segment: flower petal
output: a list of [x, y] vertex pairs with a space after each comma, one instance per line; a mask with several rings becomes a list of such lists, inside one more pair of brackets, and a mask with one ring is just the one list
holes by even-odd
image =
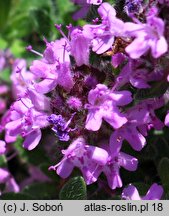
[[32, 150], [33, 149], [38, 145], [41, 138], [41, 130], [39, 129], [35, 130], [32, 131], [32, 132], [27, 135], [25, 141], [23, 143], [23, 147], [29, 150]]
[[159, 200], [163, 194], [163, 190], [162, 186], [158, 185], [159, 184], [154, 183], [150, 188], [147, 193], [142, 199], [145, 200]]
[[93, 161], [100, 165], [105, 165], [107, 162], [108, 157], [108, 153], [107, 151], [103, 149], [98, 147], [90, 146], [88, 149], [89, 153], [89, 157], [91, 157], [92, 161]]
[[155, 42], [151, 44], [151, 49], [153, 57], [156, 58], [160, 57], [162, 54], [166, 53], [168, 49], [168, 45], [166, 39], [162, 36], [161, 35], [160, 39]]
[[122, 152], [119, 153], [120, 162], [120, 166], [121, 166], [130, 171], [134, 171], [136, 170], [138, 165], [138, 161], [137, 158], [134, 157], [129, 155]]
[[148, 43], [145, 39], [144, 41], [144, 38], [136, 38], [131, 44], [126, 47], [125, 51], [129, 54], [131, 58], [136, 59], [137, 59], [145, 53], [146, 53], [146, 52], [149, 48]]
[[122, 194], [122, 198], [128, 200], [141, 200], [141, 196], [140, 198], [138, 191], [136, 187], [130, 184], [127, 188], [124, 188]]
[[146, 140], [144, 136], [140, 133], [139, 133], [135, 127], [129, 127], [131, 128], [127, 128], [124, 132], [124, 136], [126, 140], [127, 140], [134, 150], [139, 151], [145, 146], [146, 142]]
[[95, 131], [99, 130], [101, 126], [102, 122], [102, 116], [100, 112], [92, 111], [90, 111], [87, 116], [85, 128], [88, 130]]
[[71, 173], [74, 167], [74, 165], [68, 160], [64, 160], [62, 161], [61, 162], [59, 166], [58, 165], [57, 171], [56, 171], [59, 176], [63, 178], [67, 178]]
[[110, 94], [111, 98], [115, 101], [117, 106], [123, 106], [129, 104], [132, 100], [132, 96], [131, 92], [127, 91], [123, 90], [125, 91], [122, 91], [114, 92]]

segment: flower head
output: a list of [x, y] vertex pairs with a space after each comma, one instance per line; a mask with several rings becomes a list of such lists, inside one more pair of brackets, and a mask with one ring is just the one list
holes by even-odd
[[47, 117], [48, 122], [53, 125], [52, 129], [55, 133], [60, 141], [68, 141], [70, 139], [69, 132], [73, 130], [75, 130], [70, 128], [69, 127], [69, 123], [70, 125], [72, 119], [75, 114], [75, 112], [67, 122], [66, 122], [64, 118], [60, 115], [51, 114], [51, 115]]
[[153, 127], [157, 129], [157, 130], [161, 130], [161, 129], [164, 125], [156, 116], [154, 112], [155, 109], [157, 109], [163, 105], [163, 104], [162, 100], [153, 100], [150, 99], [143, 102], [141, 102], [134, 107], [129, 109], [126, 114], [128, 118], [128, 122], [125, 124], [120, 128], [113, 132], [110, 139], [110, 144], [112, 151], [113, 154], [114, 150], [114, 146], [118, 146], [120, 149], [124, 140], [127, 140], [134, 150], [139, 151], [146, 145], [146, 141], [145, 136], [147, 136], [147, 131], [151, 129]]
[[86, 121], [86, 129], [94, 131], [96, 131], [100, 129], [102, 123], [102, 119], [103, 119], [107, 122], [113, 127], [117, 129], [127, 122], [127, 119], [124, 114], [120, 113], [118, 106], [123, 106], [131, 102], [132, 100], [131, 93], [128, 91], [112, 91], [102, 84], [98, 84], [95, 89], [90, 90], [88, 97], [89, 104], [86, 104], [86, 108], [88, 109], [88, 113]]
[[36, 90], [37, 91], [41, 93], [47, 93], [53, 90], [58, 84], [68, 91], [72, 88], [73, 84], [73, 82], [70, 68], [70, 64], [69, 53], [67, 47], [67, 43], [66, 39], [63, 38], [50, 43], [47, 42], [46, 46], [47, 46], [46, 50], [44, 52], [43, 58], [40, 60], [35, 60], [30, 68], [30, 70], [34, 75], [37, 81], [34, 85], [34, 86]]
[[119, 37], [123, 35], [123, 29], [124, 25], [123, 21], [117, 18], [116, 17], [116, 12], [114, 8], [108, 3], [104, 2], [106, 3], [102, 3], [98, 9], [98, 12], [102, 20], [102, 23], [97, 25], [86, 25], [83, 27], [84, 31], [84, 34], [91, 39], [92, 50], [98, 54], [101, 54], [111, 48], [114, 41], [115, 35], [116, 37], [120, 36]]
[[41, 106], [37, 103], [39, 103], [38, 98], [34, 97], [33, 97], [36, 103], [36, 106], [35, 106], [29, 98], [21, 98], [12, 105], [10, 109], [9, 117], [9, 121], [6, 125], [5, 127], [6, 131], [10, 137], [11, 136], [16, 137], [17, 135], [21, 135], [26, 139], [23, 143], [23, 145], [26, 149], [31, 150], [35, 148], [38, 144], [41, 138], [41, 132], [40, 128], [45, 128], [48, 124], [48, 123], [46, 119], [48, 114], [41, 110], [37, 110], [36, 107], [41, 109], [46, 106], [40, 100]]
[[[122, 187], [122, 180], [120, 176], [120, 167], [122, 167], [130, 171], [135, 171], [137, 168], [138, 162], [137, 158], [134, 157], [122, 152], [120, 152], [120, 149], [116, 146], [113, 147], [114, 154], [112, 154], [108, 145], [102, 145], [103, 149], [106, 149], [109, 154], [108, 160], [107, 162], [103, 168], [103, 173], [106, 175], [109, 187], [112, 189], [114, 189]], [[111, 147], [112, 149], [112, 146]]]
[[6, 168], [0, 168], [0, 184], [5, 184], [5, 188], [3, 192], [14, 192], [16, 193], [20, 191], [20, 189], [18, 185], [13, 177], [10, 173]]
[[71, 109], [80, 110], [82, 107], [82, 103], [80, 99], [76, 97], [72, 96], [67, 99], [67, 103]]
[[129, 16], [133, 14], [138, 14], [143, 12], [143, 8], [142, 6], [143, 0], [127, 0], [125, 1], [125, 5], [124, 9], [125, 11]]
[[48, 169], [55, 170], [56, 170], [57, 174], [61, 176], [63, 178], [67, 178], [71, 173], [74, 167], [78, 167], [80, 169], [87, 184], [90, 184], [96, 181], [98, 177], [102, 171], [102, 167], [106, 164], [108, 157], [108, 152], [101, 148], [88, 145], [82, 137], [80, 137], [70, 144], [70, 145], [67, 149], [62, 151], [62, 152], [64, 156], [62, 160], [56, 165], [52, 166]]
[[164, 36], [164, 21], [160, 18], [153, 16], [148, 16], [147, 18], [147, 22], [146, 24], [138, 23], [138, 24], [126, 22], [125, 25], [124, 30], [125, 28], [126, 35], [135, 37], [134, 41], [129, 45], [125, 49], [128, 54], [129, 54], [131, 58], [136, 59], [143, 55], [144, 54], [149, 50], [150, 47], [152, 55], [155, 59], [166, 53], [168, 49], [168, 45], [166, 40]]

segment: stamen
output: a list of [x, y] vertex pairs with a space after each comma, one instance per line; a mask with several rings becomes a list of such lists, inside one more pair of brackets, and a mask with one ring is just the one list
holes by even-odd
[[22, 99], [23, 98], [18, 98], [18, 102], [20, 100], [25, 107], [29, 109], [31, 108], [27, 106]]
[[58, 30], [68, 43], [69, 43], [69, 41], [67, 37], [64, 33], [61, 28], [63, 26], [60, 24], [55, 24], [55, 28]]
[[26, 50], [40, 56], [42, 57], [44, 56], [40, 53], [34, 50], [33, 50], [31, 45], [30, 45], [26, 47]]
[[70, 31], [72, 28], [73, 27], [71, 23], [65, 27]]
[[68, 127], [71, 122], [73, 118], [76, 113], [77, 112], [73, 113], [71, 117], [67, 122], [65, 125], [64, 130]]
[[28, 84], [27, 83], [22, 74], [22, 68], [20, 68], [17, 66], [16, 74], [17, 72], [19, 74], [21, 79], [24, 83], [24, 84]]
[[71, 23], [70, 24], [66, 26], [66, 27], [68, 31], [68, 38], [69, 42], [71, 40], [70, 37], [71, 39], [70, 35], [72, 28], [73, 27]]
[[43, 37], [43, 41], [44, 41], [46, 45], [49, 44], [49, 43], [45, 37]]
[[67, 44], [65, 40], [65, 44], [63, 46], [64, 49], [63, 54], [63, 62], [65, 62], [65, 59], [66, 47]]

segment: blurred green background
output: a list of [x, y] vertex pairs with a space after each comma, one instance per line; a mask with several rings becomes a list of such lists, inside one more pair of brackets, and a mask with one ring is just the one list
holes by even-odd
[[25, 47], [30, 44], [32, 45], [34, 49], [43, 50], [44, 46], [43, 39], [44, 37], [49, 41], [57, 39], [59, 36], [59, 32], [55, 29], [54, 25], [55, 23], [64, 25], [64, 27], [70, 23], [77, 24], [72, 20], [71, 16], [76, 7], [68, 0], [0, 0], [0, 49], [9, 48], [15, 57], [28, 57], [32, 56], [25, 51]]

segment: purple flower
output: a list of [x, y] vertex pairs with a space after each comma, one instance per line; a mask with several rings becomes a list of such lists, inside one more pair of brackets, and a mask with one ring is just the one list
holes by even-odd
[[34, 76], [30, 71], [27, 71], [26, 66], [26, 61], [23, 59], [16, 59], [13, 64], [12, 69], [12, 73], [10, 77], [10, 78], [12, 81], [12, 93], [14, 98], [16, 99], [22, 94], [26, 91], [27, 87], [33, 83], [35, 77]]
[[126, 60], [126, 55], [125, 55], [122, 53], [117, 53], [113, 55], [112, 58], [112, 64], [114, 68], [116, 68], [122, 63]]
[[74, 113], [67, 123], [64, 118], [60, 115], [51, 114], [51, 115], [47, 117], [48, 122], [53, 125], [52, 129], [55, 133], [60, 141], [69, 141], [70, 138], [69, 133], [70, 131], [75, 130], [68, 127], [71, 122], [72, 119], [75, 114]]
[[88, 0], [86, 1], [88, 4], [99, 5], [102, 3], [102, 0]]
[[70, 145], [67, 149], [62, 151], [62, 152], [64, 156], [62, 160], [57, 164], [54, 166], [52, 166], [48, 169], [52, 170], [56, 170], [57, 174], [61, 176], [63, 178], [67, 178], [71, 173], [74, 167], [78, 167], [81, 171], [86, 182], [86, 184], [91, 184], [96, 181], [102, 170], [102, 167], [106, 164], [108, 157], [108, 152], [101, 148], [88, 145], [82, 137], [80, 137], [70, 144]]
[[98, 25], [86, 25], [83, 27], [84, 31], [84, 34], [91, 39], [92, 50], [98, 54], [101, 54], [111, 48], [112, 45], [114, 41], [114, 37], [122, 36], [123, 34], [123, 29], [124, 25], [123, 21], [117, 18], [116, 17], [116, 12], [114, 8], [108, 3], [104, 3], [98, 8], [98, 12], [102, 19], [102, 23]]
[[143, 8], [142, 6], [143, 0], [127, 0], [125, 1], [125, 5], [124, 9], [127, 14], [127, 15], [131, 16], [130, 15], [142, 13], [143, 12]]
[[[6, 101], [3, 97], [5, 95], [8, 93], [9, 93], [9, 87], [7, 85], [3, 84], [1, 85], [0, 83], [0, 114], [3, 114], [5, 111], [7, 106], [7, 102]], [[1, 97], [2, 95], [2, 99]]]
[[102, 3], [102, 0], [71, 0], [72, 2], [81, 6], [82, 8], [73, 15], [73, 19], [76, 20], [80, 19], [81, 18], [85, 18], [90, 8], [91, 3], [92, 4], [94, 5], [98, 5]]
[[163, 194], [163, 190], [162, 186], [158, 185], [159, 184], [154, 183], [150, 188], [145, 196], [141, 197], [138, 192], [137, 188], [131, 184], [126, 188], [125, 187], [122, 193], [122, 198], [128, 200], [160, 200]]
[[159, 0], [157, 1], [161, 4], [167, 4], [165, 5], [169, 6], [169, 1], [167, 0]]
[[37, 111], [44, 111], [48, 112], [52, 111], [50, 109], [50, 98], [40, 93], [36, 92], [36, 91], [33, 86], [29, 86], [29, 88], [27, 88], [25, 94], [23, 94], [23, 99], [24, 97], [30, 99], [31, 102], [34, 107]]
[[120, 167], [122, 167], [130, 171], [134, 171], [137, 169], [138, 161], [136, 158], [125, 153], [121, 152], [119, 152], [119, 148], [116, 146], [112, 147], [114, 152], [114, 154], [112, 155], [108, 145], [104, 145], [103, 148], [106, 149], [109, 154], [108, 160], [106, 164], [104, 165], [103, 169], [103, 173], [106, 175], [109, 187], [114, 190], [114, 189], [122, 187], [122, 181], [120, 175]]
[[116, 81], [116, 87], [119, 88], [124, 85], [130, 82], [132, 86], [136, 87], [134, 88], [142, 89], [149, 88], [151, 87], [148, 82], [161, 80], [160, 79], [163, 77], [163, 72], [162, 68], [158, 67], [155, 67], [153, 71], [150, 72], [149, 70], [144, 67], [142, 67], [143, 63], [146, 64], [140, 59], [137, 60], [129, 59], [128, 63], [123, 67], [119, 75], [117, 76]]
[[67, 101], [68, 106], [72, 109], [78, 110], [79, 111], [82, 107], [82, 103], [80, 99], [76, 97], [72, 96], [68, 98]]
[[[44, 128], [44, 127], [48, 126], [47, 117], [47, 113], [41, 110], [36, 110], [35, 107], [40, 108], [40, 104], [35, 96], [35, 102], [37, 102], [36, 106], [33, 105], [32, 101], [28, 98], [21, 98], [12, 105], [10, 109], [10, 121], [6, 124], [5, 128], [9, 136], [13, 136], [16, 137], [17, 135], [21, 135], [25, 138], [25, 142], [24, 140], [23, 145], [26, 149], [31, 150], [35, 148], [38, 144], [41, 138], [41, 132], [40, 128]], [[42, 102], [41, 104], [44, 109], [45, 106]]]
[[[18, 185], [15, 180], [6, 168], [0, 168], [0, 184], [5, 184], [5, 188], [3, 192], [5, 193], [6, 192], [16, 192], [16, 193], [20, 191], [20, 189]], [[0, 193], [1, 195], [1, 190]]]
[[[73, 16], [72, 16], [74, 20], [82, 19], [85, 18], [90, 8], [90, 5], [85, 2], [85, 0], [71, 0], [75, 3], [77, 3], [81, 6], [80, 10], [73, 14]], [[78, 2], [82, 2], [82, 4], [80, 3]]]
[[102, 0], [70, 0], [76, 4], [82, 5], [85, 4], [89, 4], [98, 5], [102, 3]]
[[[11, 111], [9, 110], [7, 110], [3, 116], [2, 116], [0, 124], [0, 130], [1, 132], [6, 129], [5, 128], [5, 127], [8, 122], [10, 122]], [[5, 137], [4, 139], [6, 143], [11, 143], [16, 141], [17, 137], [15, 136], [11, 136], [10, 137], [9, 132], [7, 129], [5, 132]]]
[[147, 19], [147, 23], [145, 24], [139, 23], [137, 24], [128, 22], [126, 23], [124, 28], [126, 33], [126, 35], [134, 37], [136, 37], [132, 43], [126, 47], [126, 51], [130, 56], [131, 58], [136, 59], [143, 55], [144, 54], [149, 50], [150, 47], [153, 58], [157, 58], [164, 54], [166, 52], [167, 52], [168, 47], [167, 42], [164, 36], [164, 24], [163, 20], [154, 16], [148, 16]]
[[120, 127], [127, 122], [127, 119], [124, 114], [120, 113], [118, 106], [123, 106], [131, 102], [132, 100], [131, 93], [128, 91], [112, 91], [102, 84], [98, 84], [95, 89], [90, 90], [90, 91], [88, 95], [88, 100], [89, 104], [84, 105], [88, 109], [88, 113], [85, 128], [89, 130], [96, 131], [100, 128], [102, 123], [102, 119], [103, 119], [116, 129]]
[[5, 56], [4, 56], [3, 52], [1, 53], [0, 51], [0, 72], [4, 69], [6, 62]]
[[0, 85], [0, 95], [6, 94], [9, 90], [9, 87], [6, 85]]
[[0, 98], [0, 114], [3, 114], [6, 109], [6, 101]]
[[70, 68], [70, 64], [69, 53], [67, 50], [67, 43], [66, 39], [63, 38], [50, 43], [47, 42], [46, 47], [47, 45], [46, 51], [45, 49], [43, 57], [41, 60], [37, 60], [33, 61], [33, 65], [30, 67], [30, 71], [33, 73], [36, 78], [37, 82], [33, 85], [38, 92], [43, 93], [47, 93], [53, 90], [58, 84], [62, 86], [68, 91], [72, 88], [73, 84], [73, 82]]
[[119, 150], [120, 149], [123, 142], [123, 140], [127, 140], [134, 150], [139, 151], [145, 146], [146, 142], [146, 140], [144, 136], [147, 136], [147, 131], [151, 129], [153, 127], [157, 129], [157, 130], [161, 130], [164, 125], [156, 116], [154, 110], [157, 109], [163, 105], [163, 104], [162, 100], [153, 100], [150, 99], [140, 103], [134, 107], [129, 109], [126, 113], [127, 119], [128, 117], [128, 122], [118, 129], [113, 132], [110, 139], [110, 146], [112, 150], [112, 154], [114, 154], [114, 146], [118, 146]]
[[80, 66], [84, 64], [87, 65], [89, 65], [89, 52], [90, 42], [89, 38], [85, 37], [85, 36], [82, 30], [79, 29], [81, 28], [75, 28], [71, 31], [70, 36], [71, 40], [70, 42], [71, 50], [71, 54], [75, 59], [77, 66]]
[[98, 83], [98, 80], [96, 79], [97, 78], [91, 75], [88, 75], [86, 76], [84, 82], [85, 80], [85, 85], [90, 89], [95, 88]]

